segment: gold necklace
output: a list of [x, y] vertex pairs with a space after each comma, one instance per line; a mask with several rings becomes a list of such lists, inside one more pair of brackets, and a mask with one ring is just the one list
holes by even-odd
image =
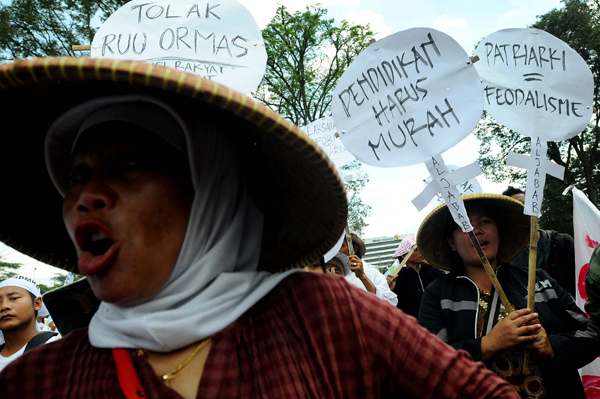
[[[209, 337], [201, 342], [184, 361], [177, 366], [171, 371], [161, 376], [162, 381], [164, 382], [167, 387], [170, 387], [171, 380], [175, 378], [177, 373], [184, 367], [191, 362], [200, 351], [209, 343], [211, 338]], [[136, 354], [140, 355], [144, 352], [142, 349], [138, 349]]]
[[187, 358], [180, 364], [174, 368], [171, 372], [164, 374], [161, 378], [167, 387], [171, 386], [170, 385], [170, 381], [175, 378], [177, 373], [190, 362], [191, 362], [198, 353], [209, 343], [211, 338], [209, 337], [201, 342]]

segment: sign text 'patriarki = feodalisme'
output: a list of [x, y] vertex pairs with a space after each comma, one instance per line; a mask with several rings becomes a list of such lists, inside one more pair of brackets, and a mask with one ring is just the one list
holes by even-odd
[[476, 50], [476, 54], [483, 60], [475, 65], [484, 83], [484, 106], [491, 116], [507, 127], [525, 136], [531, 137], [531, 156], [509, 153], [507, 164], [528, 170], [524, 213], [535, 217], [541, 216], [544, 188], [547, 174], [562, 179], [564, 175], [564, 168], [547, 160], [547, 142], [565, 140], [579, 134], [591, 120], [594, 84], [592, 74], [584, 60], [564, 42], [546, 32], [535, 29], [507, 29], [492, 33], [482, 40]]
[[587, 65], [581, 57], [565, 43], [544, 31], [533, 29], [507, 29], [491, 33], [479, 43], [475, 53], [482, 59], [475, 65], [484, 83], [484, 106], [494, 118], [507, 127], [525, 136], [536, 137], [546, 141], [560, 141], [580, 133], [590, 121], [592, 110], [593, 82]]

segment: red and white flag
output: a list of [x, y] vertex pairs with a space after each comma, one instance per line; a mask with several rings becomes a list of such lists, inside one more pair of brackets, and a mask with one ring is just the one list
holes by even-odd
[[[573, 215], [574, 229], [576, 276], [577, 285], [576, 290], [576, 303], [584, 311], [584, 304], [588, 300], [585, 288], [585, 277], [589, 268], [589, 262], [593, 251], [600, 241], [600, 212], [589, 200], [582, 191], [572, 187], [573, 199]], [[581, 373], [587, 399], [596, 398], [600, 399], [600, 358], [581, 369]]]

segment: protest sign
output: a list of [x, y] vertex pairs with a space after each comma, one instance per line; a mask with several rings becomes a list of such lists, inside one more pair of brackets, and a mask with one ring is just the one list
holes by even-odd
[[323, 150], [334, 164], [336, 168], [340, 172], [340, 168], [350, 163], [356, 158], [348, 151], [339, 137], [336, 137], [337, 130], [332, 117], [324, 117], [305, 126], [302, 129]]
[[483, 81], [484, 93], [484, 106], [496, 120], [511, 129], [525, 136], [538, 137], [544, 141], [556, 141], [565, 140], [580, 133], [589, 123], [593, 109], [593, 95], [594, 85], [592, 73], [583, 58], [561, 40], [544, 31], [536, 29], [505, 29], [490, 34], [480, 42], [475, 53], [482, 60], [475, 65]]
[[545, 183], [547, 174], [548, 174], [563, 181], [565, 168], [546, 159], [547, 151], [547, 142], [542, 140], [538, 137], [532, 137], [531, 156], [527, 156], [522, 154], [508, 153], [507, 165], [523, 168], [528, 170], [527, 179], [527, 189], [525, 195], [525, 205], [524, 214], [536, 217], [541, 217], [541, 205], [543, 200]]
[[[476, 66], [484, 84], [484, 106], [496, 120], [523, 135], [531, 137], [531, 156], [509, 153], [507, 165], [528, 169], [528, 174], [524, 213], [531, 216], [529, 260], [528, 308], [534, 310], [535, 296], [538, 219], [541, 213], [546, 173], [563, 180], [564, 167], [554, 164], [546, 159], [548, 141], [558, 141], [570, 138], [580, 133], [589, 123], [593, 109], [593, 77], [585, 61], [564, 42], [546, 32], [536, 29], [507, 29], [491, 33], [479, 43], [475, 53], [482, 61]], [[528, 355], [526, 351], [523, 373], [529, 374]]]
[[[467, 179], [458, 185], [456, 187], [460, 196], [468, 194], [481, 193], [483, 192], [482, 188], [480, 184], [474, 176], [473, 178]], [[441, 192], [438, 192], [435, 196], [429, 203], [426, 207], [430, 211], [437, 207], [445, 202]], [[448, 171], [453, 172], [460, 169], [460, 167], [453, 165], [447, 165]], [[432, 177], [430, 175], [425, 181], [425, 186], [429, 185], [432, 181]]]
[[[354, 176], [341, 169], [342, 167], [347, 165], [356, 159], [345, 147], [340, 138], [336, 128], [332, 117], [323, 117], [316, 121], [310, 123], [302, 129], [325, 152], [336, 168], [341, 175], [344, 182], [349, 182], [354, 180]], [[347, 238], [350, 251], [353, 251], [351, 240], [348, 234]], [[349, 227], [347, 223], [345, 231], [349, 232]]]
[[512, 308], [501, 286], [474, 233], [461, 197], [456, 186], [482, 173], [478, 163], [450, 172], [440, 154], [457, 144], [469, 134], [479, 121], [483, 110], [483, 98], [480, 79], [470, 59], [460, 45], [446, 34], [429, 28], [415, 28], [396, 33], [372, 44], [356, 58], [340, 79], [334, 91], [332, 106], [333, 118], [347, 149], [360, 160], [373, 166], [384, 167], [406, 166], [424, 162], [432, 178], [431, 182], [413, 202], [417, 209], [422, 209], [440, 192], [454, 220], [469, 236], [489, 277], [506, 309], [510, 312]]
[[124, 5], [106, 20], [94, 37], [91, 50], [91, 57], [142, 61], [191, 73], [207, 78], [246, 94], [257, 88], [264, 74], [267, 57], [261, 33], [253, 17], [246, 8], [234, 0], [207, 1], [201, 2], [186, 0], [162, 0], [151, 2], [135, 0]]
[[483, 108], [480, 79], [468, 56], [461, 46], [449, 36], [434, 29], [415, 28], [393, 34], [372, 44], [358, 56], [341, 77], [334, 92], [332, 104], [333, 118], [346, 148], [358, 159], [373, 166], [386, 167], [406, 166], [427, 161], [433, 155], [440, 154], [454, 146], [467, 136], [480, 119]]
[[564, 173], [564, 168], [546, 160], [547, 142], [565, 140], [579, 134], [589, 123], [593, 109], [593, 77], [589, 68], [581, 56], [562, 41], [546, 32], [536, 29], [507, 29], [492, 33], [481, 41], [475, 53], [483, 60], [475, 65], [484, 82], [484, 106], [496, 120], [523, 135], [531, 137], [531, 157], [510, 152], [506, 165], [528, 169], [528, 178], [524, 214], [540, 217], [546, 173], [562, 180]]
[[473, 228], [470, 222], [460, 194], [457, 188], [464, 180], [469, 180], [481, 174], [482, 172], [479, 164], [475, 162], [463, 168], [452, 171], [449, 170], [440, 155], [430, 157], [425, 163], [432, 180], [418, 196], [411, 201], [419, 212], [423, 209], [439, 194], [447, 204], [449, 210], [458, 226], [466, 233], [472, 232]]

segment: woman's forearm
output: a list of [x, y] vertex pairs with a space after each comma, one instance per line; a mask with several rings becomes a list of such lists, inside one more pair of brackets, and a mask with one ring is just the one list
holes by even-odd
[[496, 351], [494, 347], [493, 339], [488, 336], [484, 336], [481, 340], [481, 361], [485, 363], [488, 360], [496, 353]]

